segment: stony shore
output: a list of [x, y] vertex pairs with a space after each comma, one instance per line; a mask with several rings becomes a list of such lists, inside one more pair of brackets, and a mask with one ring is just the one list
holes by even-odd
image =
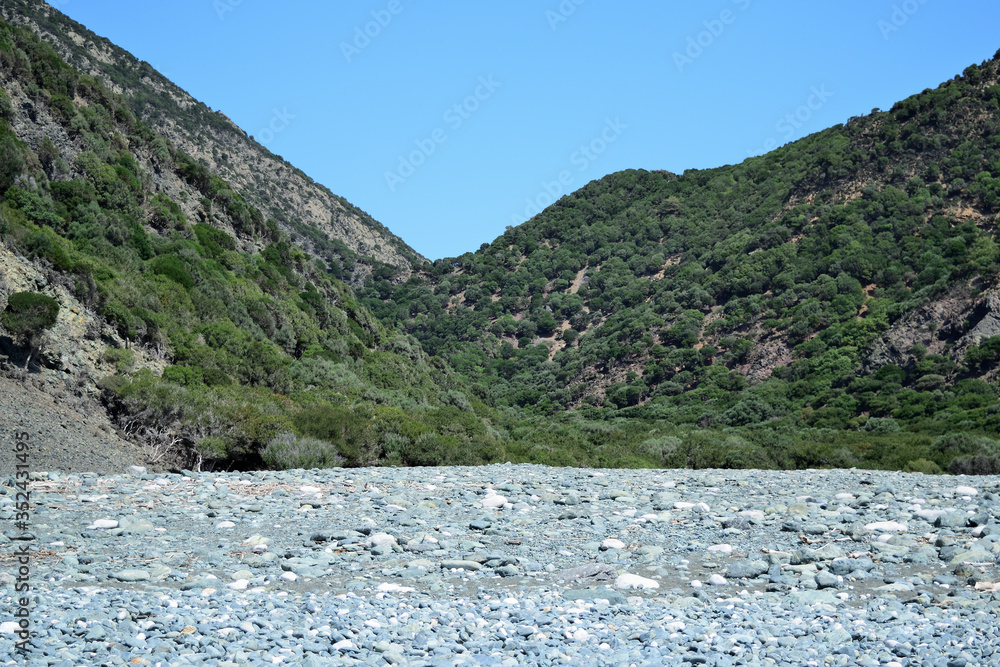
[[[501, 464], [482, 468], [344, 469], [281, 472], [152, 474], [136, 467], [126, 475], [33, 473], [29, 535], [5, 521], [0, 559], [1, 609], [15, 609], [16, 549], [30, 549], [30, 653], [15, 653], [16, 620], [8, 613], [0, 625], [0, 664], [60, 665], [270, 665], [274, 664], [541, 665], [937, 665], [953, 667], [1000, 664], [1000, 588], [995, 564], [1000, 550], [1000, 479], [862, 471], [587, 470]], [[0, 498], [0, 518], [14, 519], [16, 490], [9, 479]]]

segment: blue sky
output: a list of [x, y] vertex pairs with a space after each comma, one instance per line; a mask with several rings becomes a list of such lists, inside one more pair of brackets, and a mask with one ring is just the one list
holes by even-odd
[[448, 3], [425, 0], [359, 0], [352, 2], [233, 0], [175, 0], [169, 3], [114, 0], [58, 0], [55, 7], [146, 61], [211, 108], [220, 110], [273, 151], [370, 214], [431, 260], [473, 251], [557, 198], [609, 173], [628, 168], [682, 170], [730, 164], [940, 84], [1000, 50], [1000, 4], [990, 0], [858, 0], [768, 3], [763, 0], [713, 0], [697, 2], [562, 0]]

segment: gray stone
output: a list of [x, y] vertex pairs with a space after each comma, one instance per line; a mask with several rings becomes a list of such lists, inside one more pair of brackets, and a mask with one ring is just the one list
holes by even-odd
[[836, 588], [841, 584], [840, 579], [835, 575], [825, 570], [818, 572], [815, 576], [815, 581], [819, 589], [832, 588]]
[[755, 578], [767, 572], [768, 570], [768, 564], [763, 560], [743, 560], [734, 562], [729, 565], [726, 572], [726, 576], [730, 578]]
[[453, 559], [449, 560], [444, 560], [440, 562], [440, 567], [443, 569], [463, 569], [469, 571], [479, 571], [483, 566], [477, 562], [469, 560], [462, 560]]
[[597, 588], [595, 589], [571, 590], [563, 591], [562, 597], [568, 600], [575, 601], [579, 601], [592, 602], [603, 599], [614, 605], [626, 604], [627, 600], [625, 596], [621, 593], [608, 588]]
[[962, 512], [949, 512], [938, 517], [934, 523], [935, 527], [960, 528], [964, 528], [967, 524], [967, 515]]
[[556, 581], [567, 582], [608, 581], [614, 580], [618, 575], [618, 571], [614, 566], [606, 564], [593, 563], [568, 569], [557, 573], [554, 577]]

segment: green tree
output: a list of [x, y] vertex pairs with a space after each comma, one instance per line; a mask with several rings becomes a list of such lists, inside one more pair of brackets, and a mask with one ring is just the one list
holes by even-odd
[[28, 347], [29, 351], [24, 363], [26, 370], [34, 352], [39, 349], [41, 335], [55, 324], [60, 309], [57, 301], [43, 294], [32, 292], [18, 292], [10, 295], [7, 306], [0, 316], [0, 322], [7, 331], [11, 333], [20, 345]]

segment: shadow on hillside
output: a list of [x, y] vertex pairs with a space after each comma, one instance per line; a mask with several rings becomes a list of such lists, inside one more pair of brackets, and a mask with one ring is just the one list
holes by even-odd
[[[23, 373], [24, 364], [28, 354], [28, 350], [16, 345], [10, 336], [0, 335], [0, 369], [10, 374], [12, 371], [17, 374]], [[34, 354], [28, 369], [30, 373], [33, 369], [37, 372], [41, 370], [38, 361], [38, 355]]]

